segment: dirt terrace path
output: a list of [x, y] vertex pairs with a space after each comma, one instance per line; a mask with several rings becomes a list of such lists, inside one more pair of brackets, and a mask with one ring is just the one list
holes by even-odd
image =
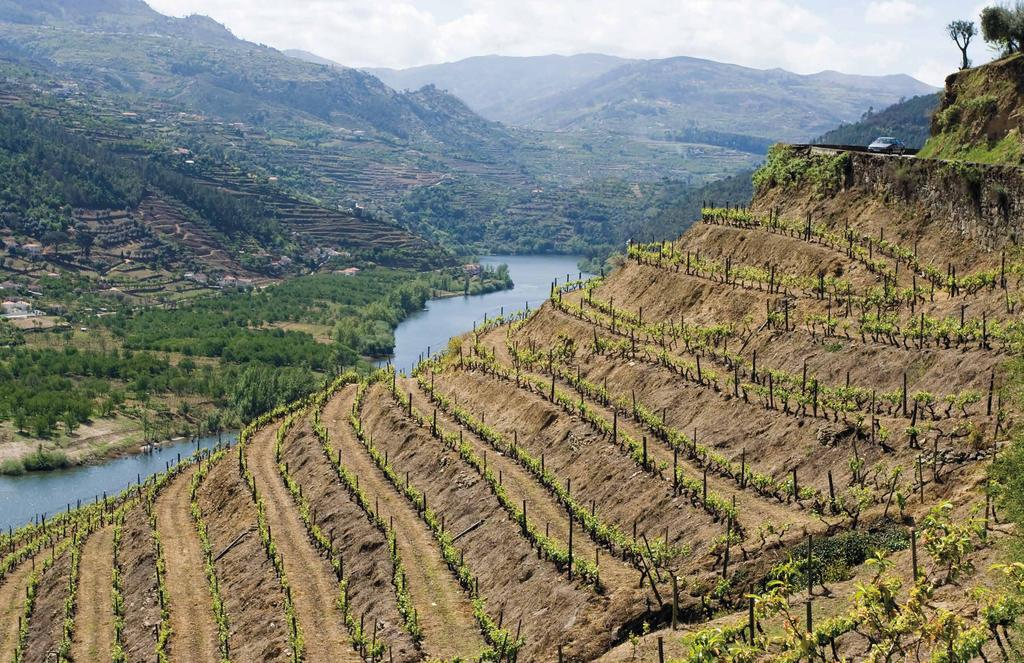
[[359, 478], [359, 485], [372, 503], [379, 499], [381, 515], [394, 518], [394, 528], [408, 578], [411, 596], [416, 607], [423, 633], [423, 647], [428, 659], [474, 659], [485, 646], [473, 613], [472, 605], [449, 571], [431, 534], [403, 497], [376, 466], [355, 437], [349, 421], [356, 387], [348, 387], [328, 402], [323, 411], [323, 422], [330, 432], [332, 444], [341, 451], [343, 464]]
[[160, 495], [155, 504], [158, 531], [165, 548], [173, 553], [166, 556], [170, 617], [172, 632], [170, 643], [171, 658], [176, 661], [202, 663], [219, 660], [218, 634], [212, 606], [212, 599], [204, 569], [204, 563], [201, 545], [191, 514], [190, 489], [191, 480], [196, 470], [192, 468], [173, 480]]
[[25, 590], [32, 567], [31, 560], [26, 560], [12, 573], [7, 576], [0, 585], [0, 661], [7, 661], [12, 660], [16, 649], [18, 636], [18, 619], [23, 613], [25, 597]]
[[113, 526], [108, 525], [89, 536], [82, 549], [74, 633], [70, 658], [77, 663], [99, 663], [110, 660], [113, 634], [112, 580], [113, 566]]
[[248, 465], [254, 476], [257, 488], [265, 504], [267, 520], [283, 559], [285, 572], [290, 581], [298, 623], [303, 635], [308, 660], [358, 663], [360, 659], [352, 645], [340, 611], [337, 607], [338, 583], [333, 571], [325, 559], [318, 554], [309, 542], [305, 526], [300, 518], [292, 497], [279, 474], [274, 455], [277, 425], [269, 425], [254, 435], [246, 450]]
[[[550, 525], [549, 536], [567, 547], [568, 536], [567, 525], [568, 519], [567, 510], [532, 474], [511, 458], [500, 453], [438, 408], [438, 424], [445, 430], [451, 432], [463, 431], [463, 438], [482, 459], [486, 455], [488, 468], [500, 476], [502, 485], [514, 503], [521, 505], [526, 500], [528, 520], [536, 524], [543, 530], [545, 525]], [[613, 591], [630, 591], [637, 585], [638, 571], [606, 551], [602, 550], [598, 558], [601, 582]], [[400, 381], [402, 390], [413, 395], [415, 408], [428, 417], [434, 411], [426, 392], [421, 389], [415, 379], [407, 378]], [[595, 551], [600, 549], [578, 525], [573, 542], [573, 554], [581, 559], [595, 561]]]

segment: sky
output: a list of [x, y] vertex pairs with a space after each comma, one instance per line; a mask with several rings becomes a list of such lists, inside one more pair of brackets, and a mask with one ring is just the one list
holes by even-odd
[[[599, 53], [638, 58], [660, 58], [684, 55], [761, 68], [779, 67], [802, 74], [829, 69], [855, 74], [908, 74], [938, 87], [960, 64], [960, 53], [943, 28], [954, 19], [975, 19], [986, 2], [975, 0], [337, 0], [147, 0], [156, 10], [172, 15], [205, 14], [226, 25], [241, 38], [282, 49], [303, 49], [351, 67], [406, 67], [459, 60], [471, 56], [494, 54], [517, 56], [556, 54]], [[978, 65], [994, 55], [979, 36], [971, 46], [970, 55]]]

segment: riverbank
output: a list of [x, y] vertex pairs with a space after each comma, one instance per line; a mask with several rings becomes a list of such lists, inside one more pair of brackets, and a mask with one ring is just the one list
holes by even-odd
[[580, 256], [544, 255], [511, 255], [507, 256], [483, 256], [479, 263], [485, 268], [497, 269], [501, 265], [506, 265], [513, 287], [500, 289], [485, 293], [434, 298], [427, 302], [423, 310], [413, 313], [400, 323], [394, 332], [395, 348], [393, 355], [376, 362], [379, 367], [390, 363], [400, 370], [409, 371], [421, 355], [446, 347], [449, 339], [471, 330], [474, 323], [486, 315], [493, 316], [539, 305], [548, 298], [552, 281], [557, 278], [561, 282], [568, 275], [575, 279], [579, 274], [577, 267]]
[[119, 458], [151, 452], [151, 447], [159, 448], [185, 441], [184, 437], [167, 438], [158, 442], [143, 443], [144, 431], [137, 421], [123, 417], [109, 419], [100, 419], [81, 426], [75, 434], [57, 439], [39, 439], [19, 435], [8, 429], [0, 429], [0, 476], [19, 476], [24, 474], [59, 470], [103, 463]]
[[[0, 476], [0, 526], [22, 524], [37, 514], [58, 510], [80, 498], [86, 500], [105, 493], [114, 494], [129, 484], [163, 469], [164, 464], [196, 450], [195, 442], [173, 441], [152, 453], [139, 454], [143, 432], [139, 420], [122, 415], [107, 419], [97, 418], [78, 427], [73, 435], [41, 440], [14, 434], [12, 422], [0, 424], [0, 464], [9, 459], [24, 459], [41, 449], [67, 455], [70, 468], [26, 473], [19, 476]], [[578, 276], [577, 256], [490, 256], [482, 259], [480, 263], [495, 270], [506, 263], [513, 287], [495, 287], [485, 294], [460, 294], [451, 282], [445, 291], [449, 296], [432, 298], [422, 309], [405, 316], [395, 331], [395, 356], [377, 361], [381, 365], [391, 361], [402, 370], [409, 370], [420, 354], [443, 348], [450, 338], [471, 330], [475, 322], [489, 316], [540, 305], [549, 295], [552, 280]], [[172, 354], [175, 366], [186, 360], [198, 364], [191, 375], [200, 375], [207, 360], [212, 366], [215, 360]], [[367, 300], [379, 301], [381, 289], [372, 294], [364, 292], [362, 299], [353, 299], [353, 305], [364, 306]], [[308, 301], [310, 293], [298, 288], [287, 301]], [[179, 413], [181, 402], [167, 402], [165, 412]], [[208, 447], [217, 444], [216, 436], [202, 439], [199, 446]], [[320, 318], [306, 317], [299, 322], [323, 324]], [[344, 281], [346, 285], [359, 283], [358, 276]], [[172, 435], [176, 427], [165, 430]]]
[[[187, 439], [167, 441], [151, 452], [139, 453], [128, 450], [101, 462], [83, 464], [79, 466], [44, 472], [31, 472], [16, 476], [0, 476], [0, 530], [19, 526], [31, 521], [38, 515], [55, 513], [76, 505], [80, 499], [83, 504], [101, 498], [105, 495], [114, 495], [125, 488], [164, 470], [168, 465], [188, 456], [198, 449], [214, 448], [219, 442], [218, 436], [212, 434], [197, 441]], [[224, 432], [219, 440], [226, 444], [233, 444], [237, 438], [237, 432]]]

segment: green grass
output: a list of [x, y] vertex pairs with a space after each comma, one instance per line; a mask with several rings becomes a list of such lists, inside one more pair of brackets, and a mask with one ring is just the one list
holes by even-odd
[[919, 156], [923, 158], [955, 160], [983, 164], [1019, 164], [1024, 158], [1024, 142], [1018, 129], [1009, 130], [1004, 138], [994, 143], [971, 143], [962, 129], [949, 133], [942, 133], [929, 139]]

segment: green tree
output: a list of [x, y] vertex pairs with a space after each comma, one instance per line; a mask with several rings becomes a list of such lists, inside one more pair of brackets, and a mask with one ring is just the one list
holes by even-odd
[[91, 251], [95, 241], [95, 235], [87, 229], [78, 229], [75, 235], [75, 242], [82, 250], [85, 260], [88, 261], [91, 256]]
[[215, 433], [218, 437], [218, 441], [220, 443], [223, 426], [223, 414], [218, 410], [213, 410], [206, 415], [206, 424], [207, 432], [211, 434]]
[[79, 426], [79, 422], [76, 415], [73, 411], [69, 410], [64, 412], [63, 417], [63, 421], [66, 431], [69, 435], [73, 434]]
[[960, 20], [956, 20], [947, 25], [947, 32], [952, 40], [956, 43], [962, 54], [962, 70], [970, 68], [970, 60], [968, 56], [968, 48], [972, 40], [977, 34], [977, 27], [973, 21]]
[[998, 5], [986, 7], [981, 14], [981, 30], [983, 38], [988, 42], [1001, 49], [1005, 56], [1019, 51], [1023, 41], [1024, 31], [1024, 3], [1018, 2], [1012, 7]]

